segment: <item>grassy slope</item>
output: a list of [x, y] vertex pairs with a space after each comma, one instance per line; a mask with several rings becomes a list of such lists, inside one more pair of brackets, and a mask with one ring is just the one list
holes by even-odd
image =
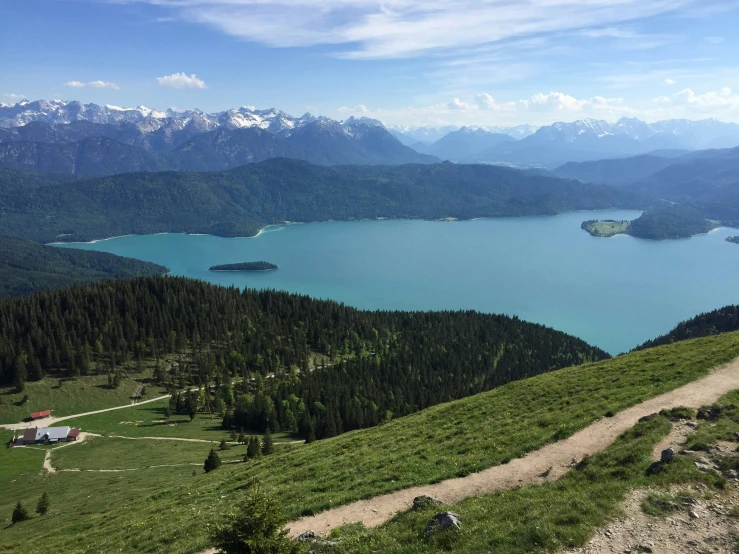
[[[134, 378], [124, 378], [117, 389], [108, 388], [107, 375], [80, 377], [74, 380], [63, 380], [60, 387], [58, 379], [46, 378], [36, 382], [27, 382], [23, 393], [15, 393], [14, 388], [0, 388], [0, 423], [16, 423], [22, 421], [34, 412], [49, 409], [53, 410], [52, 414], [57, 417], [129, 404], [140, 383], [139, 378], [150, 377], [150, 372]], [[146, 392], [149, 398], [163, 394], [158, 387], [146, 386]], [[30, 398], [24, 405], [20, 403], [25, 394]]]
[[[219, 415], [199, 414], [192, 422], [188, 416], [180, 415], [172, 415], [167, 423], [164, 418], [164, 413], [169, 401], [163, 400], [123, 410], [119, 410], [67, 420], [60, 424], [79, 427], [86, 431], [98, 434], [134, 437], [175, 437], [201, 439], [214, 441], [231, 440], [229, 432], [221, 428], [222, 419]], [[298, 439], [283, 433], [274, 434], [275, 441], [293, 441]], [[248, 435], [250, 430], [244, 430]]]
[[460, 554], [491, 552], [498, 554], [522, 554], [540, 551], [552, 551], [580, 546], [587, 542], [596, 528], [603, 525], [618, 514], [619, 504], [630, 489], [650, 486], [654, 487], [699, 482], [720, 488], [724, 485], [723, 477], [699, 472], [690, 459], [680, 457], [657, 476], [646, 476], [645, 471], [652, 461], [650, 455], [654, 444], [668, 432], [670, 425], [665, 417], [637, 424], [632, 430], [625, 433], [607, 450], [593, 458], [585, 469], [571, 471], [559, 481], [539, 486], [533, 485], [473, 498], [443, 509], [459, 513], [464, 526], [460, 534], [442, 534], [427, 539], [423, 533], [426, 523], [440, 509], [432, 507], [418, 512], [411, 511], [401, 514], [377, 530], [369, 531], [357, 525], [337, 530], [335, 535], [343, 536], [339, 551], [365, 554], [373, 552], [419, 554], [453, 551]]
[[[703, 376], [709, 368], [728, 361], [739, 354], [739, 333], [730, 333], [633, 353], [605, 362], [566, 369], [514, 383], [477, 396], [433, 408], [377, 428], [351, 433], [309, 445], [286, 448], [290, 451], [245, 464], [227, 464], [211, 474], [192, 476], [192, 467], [162, 468], [120, 473], [60, 473], [49, 477], [29, 472], [11, 484], [0, 480], [0, 489], [14, 492], [0, 497], [0, 525], [7, 520], [17, 499], [33, 504], [44, 489], [52, 495], [52, 513], [44, 527], [25, 524], [0, 529], [0, 543], [19, 545], [24, 552], [48, 551], [73, 552], [95, 551], [158, 552], [165, 546], [173, 554], [199, 552], [207, 543], [207, 522], [214, 520], [255, 476], [275, 491], [291, 517], [416, 484], [429, 483], [492, 466], [568, 435], [603, 416], [609, 410], [614, 412]], [[146, 448], [157, 448], [147, 441]]]
[[[163, 464], [196, 464], [201, 467], [211, 448], [215, 448], [213, 444], [176, 441], [156, 441], [146, 440], [142, 441], [99, 437], [93, 437], [82, 444], [63, 448], [52, 454], [52, 465], [58, 469], [127, 469], [143, 468]], [[225, 451], [217, 451], [222, 461], [243, 460], [246, 450], [246, 446], [234, 446]]]

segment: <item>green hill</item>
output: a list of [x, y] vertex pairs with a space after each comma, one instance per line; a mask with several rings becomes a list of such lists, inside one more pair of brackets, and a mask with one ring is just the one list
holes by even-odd
[[[286, 293], [218, 287], [199, 281], [173, 277], [149, 277], [40, 293], [29, 298], [0, 301], [0, 321], [13, 321], [14, 325], [0, 325], [0, 383], [21, 388], [26, 381], [38, 381], [46, 375], [71, 378], [91, 372], [91, 364], [114, 379], [125, 378], [124, 361], [156, 359], [159, 370], [154, 370], [154, 382], [172, 390], [236, 382], [233, 386], [218, 387], [209, 395], [193, 393], [183, 398], [176, 412], [188, 413], [200, 410], [221, 414], [225, 428], [279, 431], [288, 430], [310, 440], [378, 424], [444, 402], [482, 392], [511, 381], [579, 363], [607, 358], [607, 353], [565, 333], [510, 317], [470, 312], [365, 312], [336, 303]], [[162, 360], [168, 354], [178, 354], [179, 362], [172, 368]], [[323, 358], [318, 369], [313, 358]]]
[[640, 193], [527, 173], [512, 169], [486, 165], [412, 164], [397, 166], [317, 166], [297, 160], [273, 159], [222, 172], [194, 173], [134, 173], [89, 180], [9, 191], [0, 189], [0, 203], [3, 207], [0, 232], [16, 234], [42, 241], [65, 240], [89, 240], [119, 235], [164, 232], [208, 233], [223, 236], [254, 235], [262, 226], [285, 221], [313, 221], [386, 218], [426, 219], [540, 215], [548, 215], [577, 210], [615, 208], [644, 208], [652, 202]]
[[0, 297], [25, 295], [42, 290], [65, 287], [73, 284], [167, 273], [167, 268], [151, 263], [100, 252], [55, 248], [24, 239], [14, 237], [0, 236]]
[[731, 305], [710, 312], [704, 313], [678, 324], [673, 330], [666, 334], [646, 342], [634, 350], [638, 350], [690, 339], [731, 332], [739, 330], [739, 306]]
[[[192, 461], [204, 456], [205, 447], [183, 443], [176, 447], [167, 442], [158, 451], [158, 441], [126, 441], [107, 437], [59, 451], [60, 468], [93, 469], [109, 466], [137, 470], [111, 473], [88, 471], [62, 472], [47, 476], [39, 473], [44, 452], [0, 451], [0, 484], [6, 492], [0, 499], [0, 513], [6, 521], [18, 499], [31, 507], [45, 489], [49, 491], [53, 508], [47, 518], [54, 525], [19, 524], [0, 528], [0, 543], [31, 553], [53, 550], [68, 553], [94, 551], [197, 553], [209, 546], [208, 529], [256, 477], [275, 493], [291, 518], [390, 491], [463, 475], [502, 463], [569, 435], [596, 420], [705, 375], [709, 369], [739, 355], [739, 333], [729, 333], [635, 352], [607, 361], [568, 368], [511, 383], [491, 391], [425, 410], [371, 429], [359, 430], [307, 445], [283, 446], [274, 454], [255, 461], [228, 463], [210, 473], [193, 475]], [[524, 546], [511, 552], [554, 549], [545, 537], [567, 537], [576, 544], [614, 510], [618, 499], [631, 484], [629, 470], [643, 476], [652, 444], [666, 431], [665, 420], [659, 418], [624, 436], [606, 456], [593, 462], [592, 471], [573, 475], [578, 489], [569, 489], [569, 481], [511, 491], [500, 506], [516, 507], [501, 534]], [[494, 508], [497, 496], [481, 499], [480, 509], [470, 508], [470, 519], [476, 518], [478, 533], [501, 523], [489, 519], [501, 509]], [[545, 528], [535, 531], [536, 518], [546, 516], [553, 501], [565, 507], [569, 517], [548, 519]], [[419, 542], [417, 532], [403, 539], [390, 528], [391, 539], [408, 541], [403, 548], [418, 552], [438, 549]], [[665, 473], [659, 483], [695, 475], [691, 473]], [[120, 410], [120, 434], [135, 423]], [[86, 428], [94, 427], [97, 416], [89, 416], [76, 422]], [[223, 455], [227, 462], [245, 447], [233, 447]], [[376, 537], [362, 546], [387, 545], [384, 537]], [[523, 517], [530, 509], [534, 519]], [[169, 459], [175, 467], [163, 467]]]

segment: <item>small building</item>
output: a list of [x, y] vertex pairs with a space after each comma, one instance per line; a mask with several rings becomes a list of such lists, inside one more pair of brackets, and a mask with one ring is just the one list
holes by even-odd
[[14, 446], [22, 446], [38, 444], [52, 444], [60, 442], [67, 442], [76, 441], [81, 431], [77, 428], [66, 427], [36, 428], [25, 429], [22, 435], [16, 435], [13, 440]]
[[31, 414], [31, 420], [33, 420], [45, 418], [50, 416], [51, 412], [50, 410], [46, 410], [44, 411], [36, 412]]

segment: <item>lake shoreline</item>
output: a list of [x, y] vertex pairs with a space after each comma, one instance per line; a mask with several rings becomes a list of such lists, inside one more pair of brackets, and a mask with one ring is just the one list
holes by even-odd
[[254, 239], [260, 237], [268, 228], [287, 226], [323, 223], [345, 223], [371, 221], [421, 221], [435, 223], [458, 223], [491, 220], [502, 220], [555, 217], [571, 214], [581, 213], [615, 211], [613, 210], [633, 211], [643, 213], [643, 210], [633, 210], [625, 208], [606, 208], [599, 210], [581, 210], [567, 211], [554, 214], [541, 214], [506, 216], [478, 217], [464, 219], [449, 216], [445, 218], [392, 218], [381, 216], [370, 218], [339, 220], [332, 219], [312, 221], [286, 221], [278, 223], [271, 223], [261, 227], [254, 235], [235, 236], [206, 233], [174, 232], [166, 232], [138, 234], [128, 234], [95, 239], [87, 241], [56, 241], [43, 244], [49, 246], [79, 244], [94, 244], [99, 242], [128, 237], [167, 235], [200, 236], [207, 236], [226, 239]]

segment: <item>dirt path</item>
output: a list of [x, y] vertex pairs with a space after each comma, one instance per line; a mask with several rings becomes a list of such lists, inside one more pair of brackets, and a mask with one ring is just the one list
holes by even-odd
[[369, 527], [380, 525], [391, 518], [395, 513], [409, 509], [414, 497], [426, 494], [453, 504], [469, 497], [512, 488], [521, 484], [534, 483], [556, 480], [568, 471], [574, 458], [580, 459], [586, 454], [591, 455], [604, 450], [622, 433], [632, 427], [641, 417], [672, 407], [683, 406], [696, 408], [714, 402], [729, 391], [739, 388], [739, 357], [728, 364], [714, 369], [708, 376], [624, 410], [613, 417], [600, 420], [581, 430], [567, 439], [547, 445], [505, 465], [497, 466], [461, 478], [451, 479], [432, 485], [418, 486], [339, 507], [314, 516], [302, 518], [287, 525], [292, 537], [310, 529], [319, 534], [326, 534], [336, 527], [346, 524], [360, 522]]
[[88, 437], [93, 436], [100, 436], [100, 435], [89, 433], [80, 433], [76, 441], [67, 443], [56, 447], [47, 449], [45, 455], [43, 463], [43, 469], [52, 474], [58, 471], [52, 466], [51, 461], [51, 456], [52, 452], [58, 449], [78, 444], [85, 441]]
[[[49, 427], [56, 423], [71, 419], [123, 409], [159, 401], [164, 399], [168, 399], [172, 396], [168, 394], [149, 399], [138, 401], [134, 399], [130, 403], [109, 408], [71, 415], [56, 417], [51, 416], [46, 418], [31, 421], [27, 421], [10, 424], [0, 424], [0, 428], [12, 430], [23, 429], [41, 426]], [[137, 388], [136, 395], [140, 394], [143, 388], [143, 384]], [[197, 391], [200, 388], [190, 388], [188, 392]], [[217, 385], [210, 385], [211, 389]], [[236, 384], [236, 381], [231, 382]]]
[[0, 427], [11, 430], [18, 429], [23, 429], [41, 426], [48, 427], [60, 422], [71, 419], [108, 412], [121, 409], [129, 408], [170, 398], [170, 395], [165, 395], [135, 403], [131, 403], [119, 406], [94, 411], [59, 417], [49, 417], [42, 419], [32, 421], [9, 424], [0, 424]]

